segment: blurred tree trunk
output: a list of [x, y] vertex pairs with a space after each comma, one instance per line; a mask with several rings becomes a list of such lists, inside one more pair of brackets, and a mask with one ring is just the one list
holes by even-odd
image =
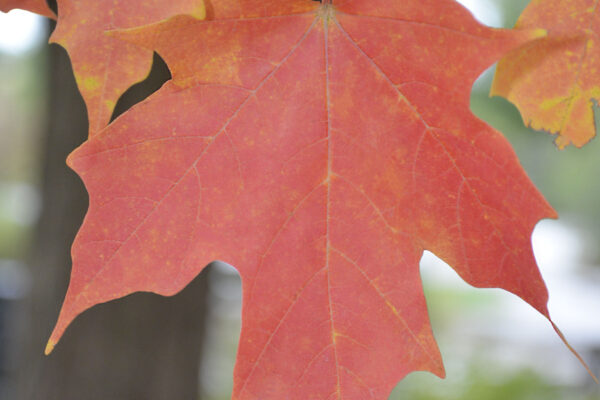
[[[20, 333], [20, 362], [17, 380], [17, 400], [39, 400], [198, 399], [198, 377], [204, 328], [206, 273], [200, 276], [179, 295], [169, 298], [143, 293], [95, 307], [75, 320], [51, 355], [46, 358], [43, 354], [45, 344], [56, 320], [68, 283], [71, 265], [70, 247], [87, 207], [87, 195], [81, 181], [65, 164], [66, 156], [87, 138], [87, 122], [84, 104], [76, 88], [68, 57], [62, 48], [53, 44], [50, 49], [50, 78], [49, 121], [43, 148], [43, 210], [32, 249], [31, 267], [33, 282], [31, 296], [23, 306], [28, 316]], [[164, 65], [154, 69], [150, 77], [127, 94], [119, 106], [122, 111], [130, 103], [138, 101], [161, 84], [170, 74]]]

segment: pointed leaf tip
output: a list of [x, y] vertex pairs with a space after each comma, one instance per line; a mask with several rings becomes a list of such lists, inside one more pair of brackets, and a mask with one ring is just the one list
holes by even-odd
[[56, 344], [55, 340], [49, 339], [45, 348], [44, 353], [47, 356], [52, 352]]

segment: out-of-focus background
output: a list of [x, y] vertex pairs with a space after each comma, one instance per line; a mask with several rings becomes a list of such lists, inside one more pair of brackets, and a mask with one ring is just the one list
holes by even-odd
[[[43, 357], [43, 349], [66, 289], [70, 269], [69, 246], [86, 209], [87, 196], [78, 178], [63, 164], [67, 154], [84, 140], [87, 133], [85, 107], [76, 90], [66, 54], [59, 46], [45, 44], [51, 28], [47, 20], [22, 11], [0, 15], [0, 399], [61, 399], [190, 399], [221, 400], [230, 399], [232, 374], [240, 323], [240, 281], [234, 269], [224, 264], [213, 265], [180, 294], [168, 299], [148, 294], [138, 294], [91, 309], [76, 320], [52, 355]], [[424, 400], [549, 399], [600, 400], [600, 389], [554, 333], [549, 323], [518, 298], [498, 290], [485, 290], [469, 288], [450, 268], [432, 254], [426, 252], [421, 267], [433, 328], [445, 362], [448, 376], [444, 381], [424, 372], [412, 373], [397, 386], [390, 398]], [[559, 221], [540, 221], [533, 235], [534, 252], [551, 294], [549, 308], [554, 320], [597, 375], [600, 371], [600, 145], [597, 138], [582, 149], [556, 150], [549, 135], [524, 128], [517, 110], [504, 100], [487, 96], [493, 73], [491, 68], [474, 84], [471, 107], [476, 114], [503, 132], [514, 146], [527, 173], [561, 215]], [[483, 22], [494, 27], [511, 27], [528, 1], [518, 0], [460, 0]], [[120, 100], [116, 115], [157, 88], [169, 75], [162, 61], [156, 57], [154, 71], [144, 84], [136, 85]]]

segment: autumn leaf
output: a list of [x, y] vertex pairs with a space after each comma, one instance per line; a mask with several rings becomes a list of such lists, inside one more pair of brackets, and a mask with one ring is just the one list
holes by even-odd
[[529, 180], [505, 138], [469, 112], [470, 87], [479, 74], [504, 53], [544, 33], [539, 31], [498, 31], [479, 25], [464, 8], [451, 0], [347, 0], [332, 4], [303, 0], [223, 0], [208, 3], [206, 21], [180, 16], [146, 27], [112, 33], [116, 37], [160, 53], [170, 67], [173, 79], [145, 101], [124, 114], [70, 155], [67, 163], [81, 176], [90, 194], [90, 208], [72, 249], [73, 271], [65, 302], [47, 348], [49, 353], [74, 317], [91, 306], [143, 290], [171, 296], [179, 291], [213, 260], [224, 260], [239, 269], [243, 287], [242, 329], [234, 378], [234, 399], [386, 399], [397, 381], [413, 370], [425, 370], [444, 377], [442, 361], [431, 330], [419, 274], [419, 259], [426, 248], [444, 259], [469, 283], [478, 287], [501, 287], [521, 297], [548, 318], [547, 291], [534, 260], [530, 242], [532, 228], [541, 219], [557, 216]]
[[69, 53], [78, 87], [87, 106], [89, 123], [89, 134], [93, 135], [108, 124], [117, 100], [127, 88], [146, 77], [152, 65], [152, 51], [135, 46], [112, 38], [105, 34], [107, 30], [136, 27], [159, 21], [177, 14], [188, 14], [200, 19], [204, 18], [205, 12], [203, 0], [113, 0], [108, 7], [106, 2], [93, 0], [58, 0], [59, 15], [57, 27], [49, 41], [62, 45]]
[[29, 11], [44, 16], [54, 19], [56, 19], [56, 16], [52, 10], [48, 6], [46, 0], [0, 0], [0, 11], [4, 12], [8, 12], [13, 9], [21, 9]]
[[598, 37], [600, 30], [600, 11], [597, 0], [546, 0], [531, 2], [517, 22], [516, 28], [546, 28], [549, 36], [508, 55], [499, 62], [491, 94], [505, 97], [517, 106], [526, 124], [534, 129], [542, 130], [558, 135], [555, 142], [560, 149], [572, 144], [580, 148], [594, 137], [596, 133], [593, 110], [593, 102], [600, 99], [600, 72], [597, 66], [600, 61], [600, 53]]

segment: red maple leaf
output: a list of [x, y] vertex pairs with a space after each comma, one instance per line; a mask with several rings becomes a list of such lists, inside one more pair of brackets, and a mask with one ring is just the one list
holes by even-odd
[[519, 296], [548, 318], [546, 290], [529, 245], [531, 232], [538, 220], [557, 216], [526, 176], [506, 139], [469, 112], [470, 87], [477, 76], [503, 53], [539, 35], [539, 31], [510, 31], [490, 29], [478, 24], [465, 9], [451, 0], [350, 0], [322, 4], [307, 0], [223, 0], [208, 4], [206, 22], [182, 16], [147, 27], [114, 33], [117, 37], [160, 53], [170, 67], [174, 78], [150, 98], [130, 110], [75, 151], [67, 162], [83, 179], [90, 194], [90, 208], [73, 247], [73, 271], [65, 302], [46, 351], [50, 352], [70, 322], [81, 312], [96, 304], [144, 290], [170, 296], [180, 290], [213, 260], [224, 260], [239, 269], [243, 286], [243, 323], [235, 371], [234, 399], [385, 399], [399, 379], [413, 370], [426, 370], [444, 376], [441, 358], [430, 328], [417, 265], [425, 248], [443, 258], [469, 283], [478, 287], [501, 287]]

